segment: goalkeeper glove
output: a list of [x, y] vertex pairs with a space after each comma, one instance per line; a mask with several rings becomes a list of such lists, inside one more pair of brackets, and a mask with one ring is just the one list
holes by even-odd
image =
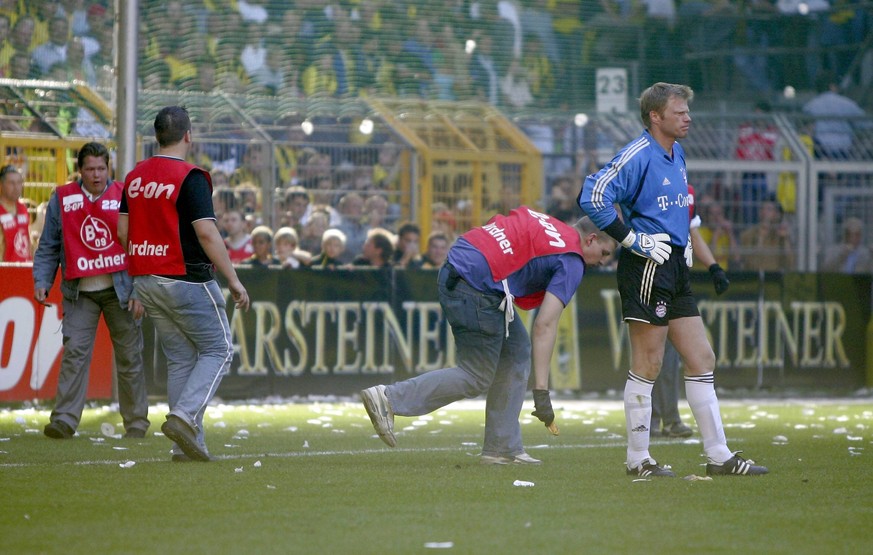
[[730, 283], [725, 272], [717, 262], [708, 267], [716, 294], [720, 295], [727, 291], [730, 285]]
[[622, 246], [628, 248], [637, 255], [652, 259], [659, 265], [663, 264], [670, 256], [671, 246], [669, 242], [670, 236], [666, 233], [659, 233], [653, 234], [637, 233], [630, 229], [627, 235], [621, 242]]

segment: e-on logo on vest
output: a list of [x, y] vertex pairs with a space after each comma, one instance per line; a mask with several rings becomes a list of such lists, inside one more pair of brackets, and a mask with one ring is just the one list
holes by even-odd
[[128, 198], [135, 198], [141, 195], [147, 199], [158, 198], [162, 196], [169, 200], [173, 195], [176, 185], [170, 184], [159, 183], [152, 181], [142, 185], [142, 177], [136, 177], [128, 184], [127, 193]]

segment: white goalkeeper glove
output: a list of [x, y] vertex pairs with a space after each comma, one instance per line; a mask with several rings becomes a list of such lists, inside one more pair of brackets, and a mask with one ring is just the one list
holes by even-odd
[[666, 233], [657, 233], [655, 234], [637, 233], [630, 229], [627, 235], [621, 242], [622, 246], [631, 250], [634, 254], [654, 260], [657, 264], [661, 265], [669, 258], [671, 251], [671, 246], [669, 242], [670, 236]]
[[684, 252], [685, 262], [690, 269], [693, 265], [693, 245], [690, 233], [689, 232], [688, 241]]

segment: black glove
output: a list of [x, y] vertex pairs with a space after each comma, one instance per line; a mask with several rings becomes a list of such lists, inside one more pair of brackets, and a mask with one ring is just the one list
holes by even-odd
[[533, 389], [533, 396], [535, 409], [531, 414], [536, 417], [548, 427], [554, 421], [555, 417], [550, 398], [550, 394], [548, 390]]
[[718, 263], [710, 265], [708, 269], [717, 295], [720, 295], [729, 289], [730, 283], [725, 272]]

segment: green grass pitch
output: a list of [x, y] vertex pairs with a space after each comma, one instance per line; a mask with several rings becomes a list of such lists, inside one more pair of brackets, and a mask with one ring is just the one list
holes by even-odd
[[[129, 440], [103, 435], [101, 425], [108, 422], [120, 431], [120, 416], [104, 405], [87, 408], [77, 438], [53, 441], [41, 435], [49, 410], [0, 407], [0, 553], [320, 553], [650, 553], [863, 553], [873, 544], [873, 401], [868, 399], [722, 401], [722, 410], [730, 446], [771, 469], [764, 477], [718, 477], [708, 482], [679, 479], [635, 480], [624, 473], [624, 418], [621, 404], [615, 400], [555, 401], [561, 435], [554, 438], [531, 416], [529, 402], [521, 416], [527, 452], [543, 461], [542, 466], [480, 466], [483, 417], [482, 401], [456, 403], [423, 418], [397, 418], [398, 446], [392, 450], [377, 439], [362, 406], [354, 399], [329, 402], [217, 404], [209, 408], [205, 419], [209, 449], [216, 460], [209, 463], [171, 463], [168, 442], [159, 432], [167, 406], [152, 406], [152, 426], [146, 439]], [[651, 451], [660, 463], [669, 463], [680, 477], [705, 474], [698, 435], [688, 440], [655, 440]], [[516, 480], [534, 483], [533, 488], [513, 485]], [[693, 423], [683, 402], [685, 422]]]

